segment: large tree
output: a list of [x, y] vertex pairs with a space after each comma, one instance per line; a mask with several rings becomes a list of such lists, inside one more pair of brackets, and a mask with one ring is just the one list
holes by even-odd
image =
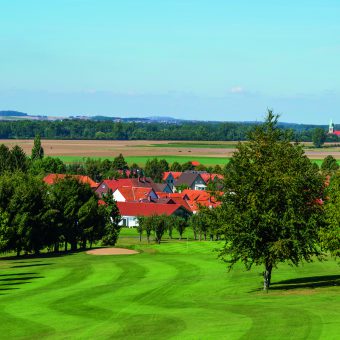
[[325, 227], [320, 230], [320, 242], [323, 249], [328, 251], [334, 256], [340, 257], [340, 174], [338, 173], [331, 178], [329, 186], [327, 189], [326, 194], [327, 197], [325, 201], [326, 223]]
[[34, 160], [39, 160], [43, 158], [44, 156], [44, 150], [41, 144], [41, 140], [40, 135], [36, 135], [34, 139], [34, 145], [32, 149], [31, 159]]
[[276, 267], [278, 263], [286, 261], [296, 266], [302, 261], [311, 261], [315, 255], [320, 255], [317, 245], [318, 233], [323, 215], [323, 207], [320, 203], [323, 190], [323, 180], [317, 169], [305, 155], [301, 145], [290, 143], [290, 134], [278, 128], [277, 124], [278, 116], [274, 115], [272, 111], [268, 111], [265, 123], [256, 127], [249, 135], [249, 143], [240, 143], [230, 162], [224, 185], [228, 190], [223, 199], [222, 209], [226, 242], [220, 253], [221, 257], [228, 263], [230, 268], [238, 261], [243, 262], [248, 270], [254, 265], [264, 265], [264, 290], [268, 289], [270, 285], [272, 269]]
[[320, 128], [315, 128], [312, 132], [312, 139], [314, 146], [318, 148], [322, 147], [326, 140], [326, 133], [324, 129]]

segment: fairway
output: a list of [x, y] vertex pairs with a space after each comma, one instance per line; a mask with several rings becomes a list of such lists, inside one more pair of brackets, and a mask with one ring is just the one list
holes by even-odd
[[7, 338], [37, 339], [42, 337], [53, 339], [59, 338], [98, 339], [114, 338], [121, 339], [312, 339], [337, 339], [340, 329], [340, 302], [339, 287], [340, 281], [339, 266], [333, 259], [323, 263], [315, 262], [295, 269], [283, 264], [273, 272], [273, 288], [267, 295], [261, 291], [261, 267], [247, 273], [239, 266], [228, 274], [223, 263], [216, 259], [215, 249], [222, 245], [215, 242], [205, 242], [166, 240], [160, 245], [139, 243], [137, 231], [124, 229], [118, 247], [128, 246], [142, 252], [135, 255], [105, 256], [92, 256], [81, 252], [57, 257], [0, 260], [0, 331]]

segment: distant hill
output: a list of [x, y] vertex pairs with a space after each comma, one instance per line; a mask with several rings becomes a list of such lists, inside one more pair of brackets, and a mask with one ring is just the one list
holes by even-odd
[[0, 111], [0, 116], [9, 117], [7, 116], [16, 117], [25, 117], [29, 115], [26, 113], [15, 111], [8, 110], [6, 111]]

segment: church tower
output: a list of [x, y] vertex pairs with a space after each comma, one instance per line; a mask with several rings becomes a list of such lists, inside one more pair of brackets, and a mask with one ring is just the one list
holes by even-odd
[[334, 134], [334, 124], [332, 120], [332, 118], [329, 124], [329, 129], [328, 133], [330, 134]]

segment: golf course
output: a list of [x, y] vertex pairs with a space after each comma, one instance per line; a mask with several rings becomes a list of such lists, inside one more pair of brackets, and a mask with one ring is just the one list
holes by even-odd
[[144, 239], [140, 243], [136, 229], [122, 229], [117, 246], [136, 250], [136, 255], [96, 256], [81, 252], [53, 255], [44, 254], [39, 257], [2, 257], [0, 261], [0, 335], [9, 339], [75, 339], [104, 339], [108, 338], [127, 339], [338, 339], [340, 330], [340, 266], [334, 259], [306, 264], [298, 268], [283, 264], [273, 271], [272, 286], [268, 293], [261, 291], [263, 268], [255, 267], [248, 272], [239, 264], [229, 273], [224, 263], [218, 259], [216, 250], [223, 245], [219, 241], [194, 241], [189, 233], [181, 240], [164, 238], [161, 244], [147, 243]]

